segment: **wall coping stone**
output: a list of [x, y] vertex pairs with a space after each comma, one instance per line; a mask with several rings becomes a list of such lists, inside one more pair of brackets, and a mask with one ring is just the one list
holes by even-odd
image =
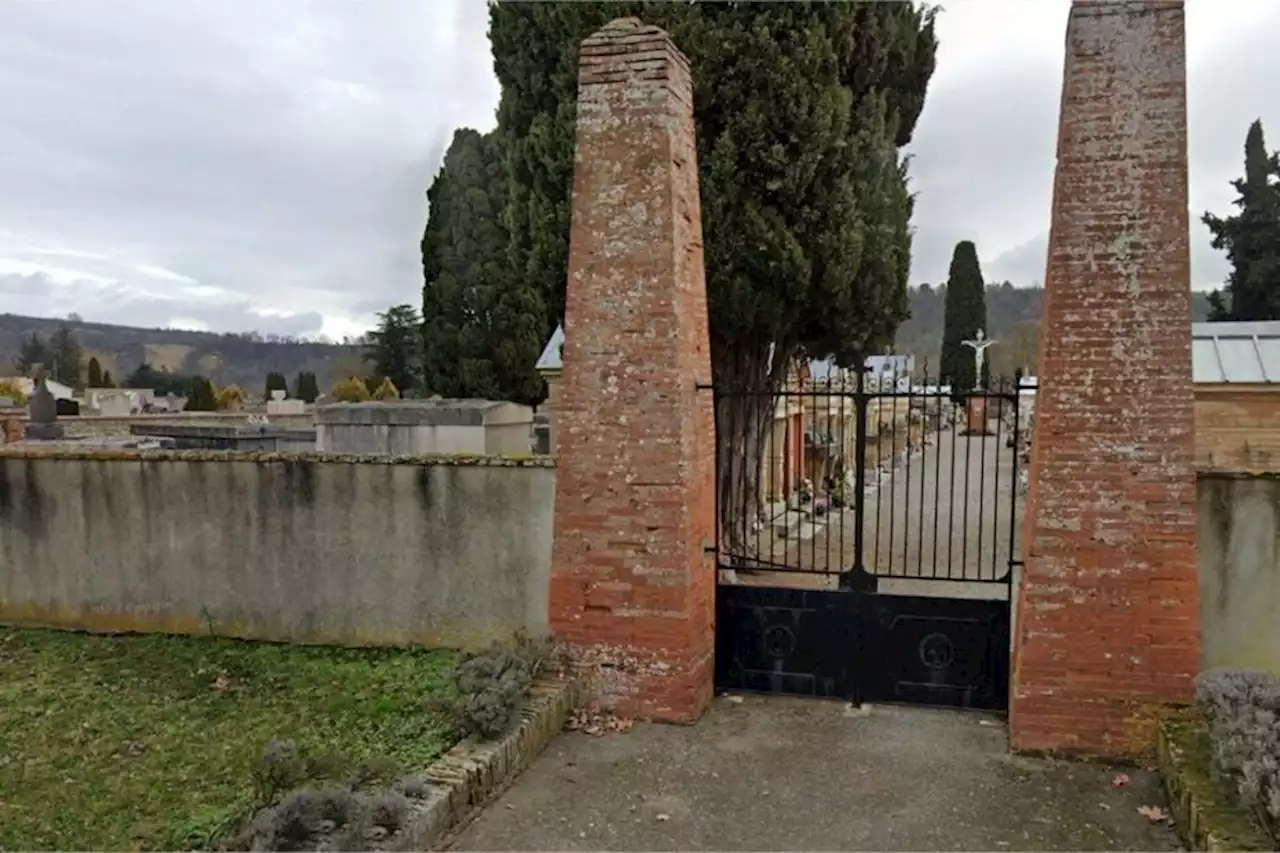
[[543, 455], [427, 454], [419, 455], [355, 454], [324, 453], [311, 451], [283, 451], [189, 450], [77, 448], [64, 443], [56, 446], [18, 445], [0, 446], [0, 458], [100, 461], [240, 462], [293, 464], [304, 463], [403, 465], [414, 466], [549, 468], [555, 468], [554, 457]]

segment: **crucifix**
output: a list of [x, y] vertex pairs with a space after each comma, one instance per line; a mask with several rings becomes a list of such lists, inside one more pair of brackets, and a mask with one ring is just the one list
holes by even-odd
[[973, 348], [975, 355], [975, 387], [982, 382], [982, 375], [986, 348], [997, 342], [993, 339], [987, 339], [983, 330], [979, 328], [976, 333], [974, 339], [962, 340], [963, 345]]

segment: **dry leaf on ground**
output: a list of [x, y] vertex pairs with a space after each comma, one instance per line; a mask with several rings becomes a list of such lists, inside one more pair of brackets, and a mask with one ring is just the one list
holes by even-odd
[[1120, 773], [1115, 775], [1112, 781], [1112, 786], [1118, 788], [1127, 786], [1131, 780], [1130, 776], [1124, 773]]
[[1138, 813], [1142, 815], [1152, 822], [1161, 822], [1169, 820], [1169, 815], [1160, 806], [1142, 806], [1137, 809]]
[[601, 736], [611, 733], [621, 733], [629, 730], [633, 724], [633, 720], [620, 718], [611, 713], [598, 711], [576, 710], [569, 715], [564, 728], [569, 731], [579, 731], [592, 736]]

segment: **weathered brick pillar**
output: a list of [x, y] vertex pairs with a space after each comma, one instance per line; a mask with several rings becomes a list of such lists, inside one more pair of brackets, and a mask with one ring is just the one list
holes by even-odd
[[1146, 754], [1154, 745], [1154, 715], [1162, 705], [1189, 701], [1200, 664], [1189, 273], [1184, 10], [1182, 0], [1074, 1], [1069, 20], [1044, 311], [1030, 492], [1023, 539], [1026, 560], [1019, 593], [1010, 728], [1013, 748], [1116, 757]]
[[585, 40], [581, 49], [573, 203], [559, 415], [556, 508], [550, 603], [551, 630], [595, 670], [598, 703], [630, 717], [686, 723], [699, 718], [712, 696], [715, 570], [706, 550], [714, 531], [714, 432], [711, 395], [695, 386], [710, 379], [708, 329], [691, 81], [688, 62], [663, 30], [622, 18]]

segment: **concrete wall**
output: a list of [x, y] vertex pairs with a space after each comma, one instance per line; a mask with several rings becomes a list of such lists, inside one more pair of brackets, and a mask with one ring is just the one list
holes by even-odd
[[410, 455], [449, 454], [527, 455], [532, 451], [532, 408], [518, 404], [481, 400], [401, 400], [396, 401], [325, 405], [316, 408], [317, 451], [329, 453]]
[[482, 459], [467, 464], [441, 459], [355, 461], [335, 456], [179, 451], [101, 452], [12, 450], [0, 453], [0, 619], [1, 623], [106, 631], [201, 633], [303, 643], [476, 647], [522, 628], [534, 634], [546, 631], [555, 472], [548, 459]]
[[1280, 674], [1280, 475], [1248, 475], [1202, 474], [1198, 482], [1198, 537], [1204, 668], [1227, 667], [1265, 670]]

